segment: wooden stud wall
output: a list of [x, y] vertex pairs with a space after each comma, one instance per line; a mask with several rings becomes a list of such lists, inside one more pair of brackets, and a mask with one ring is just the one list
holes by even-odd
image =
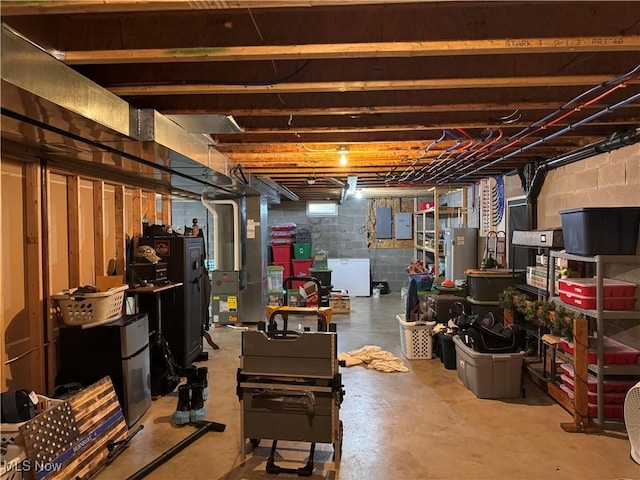
[[[43, 200], [51, 209], [51, 199], [48, 188], [43, 189], [41, 178], [43, 166], [37, 162], [25, 163], [25, 159], [4, 157], [0, 161], [0, 171], [4, 162], [24, 163], [24, 199], [25, 235], [25, 308], [29, 326], [19, 331], [20, 338], [0, 336], [0, 355], [3, 360], [1, 388], [27, 388], [43, 394], [48, 394], [53, 390], [56, 371], [56, 330], [59, 322], [49, 307], [51, 292], [45, 292], [44, 274], [46, 269], [50, 279], [53, 268], [48, 258], [44, 258], [43, 241], [49, 242], [53, 239], [67, 242], [68, 287], [80, 286], [82, 245], [83, 232], [93, 241], [90, 247], [95, 257], [92, 268], [96, 275], [104, 275], [108, 255], [105, 243], [105, 228], [107, 211], [104, 204], [106, 183], [100, 179], [84, 179], [68, 172], [56, 171], [58, 178], [64, 178], [66, 183], [66, 217], [68, 226], [64, 235], [55, 237], [56, 225], [50, 213], [45, 220], [43, 229], [42, 214]], [[171, 195], [162, 195], [161, 212], [156, 209], [156, 192], [120, 185], [109, 185], [115, 192], [115, 211], [108, 214], [115, 216], [116, 258], [117, 272], [123, 275], [125, 270], [126, 236], [125, 224], [131, 225], [130, 230], [135, 236], [141, 233], [142, 218], [146, 216], [154, 224], [159, 218], [171, 220]], [[83, 226], [81, 219], [80, 189], [82, 183], [92, 189], [90, 196], [93, 210], [88, 216], [94, 220]], [[7, 346], [9, 342], [19, 347], [17, 352], [11, 352], [12, 358], [7, 357]], [[0, 307], [5, 307], [4, 289], [0, 288]], [[51, 171], [45, 170], [46, 186], [51, 183]], [[125, 195], [130, 195], [132, 199], [129, 205], [125, 204]], [[42, 198], [43, 192], [47, 192], [47, 199]], [[93, 231], [82, 232], [82, 227]], [[20, 343], [26, 335], [23, 348]], [[0, 248], [4, 244], [0, 237]]]
[[94, 221], [94, 269], [96, 277], [105, 275], [105, 257], [104, 220], [104, 181], [93, 181], [93, 199]]
[[29, 321], [29, 352], [30, 374], [29, 385], [42, 391], [45, 385], [45, 370], [42, 366], [44, 362], [44, 328], [47, 320], [43, 318], [44, 298], [42, 283], [42, 262], [41, 197], [40, 168], [38, 164], [31, 163], [26, 165], [25, 172], [25, 190], [26, 206], [25, 210], [26, 230], [26, 262], [27, 280], [26, 289], [27, 309]]

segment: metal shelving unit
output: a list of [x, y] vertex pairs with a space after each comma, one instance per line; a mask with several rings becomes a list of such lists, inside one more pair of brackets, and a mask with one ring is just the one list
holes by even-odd
[[[431, 196], [420, 197], [434, 203], [432, 208], [424, 209], [419, 209], [420, 203], [418, 198], [414, 199], [414, 223], [415, 227], [414, 238], [414, 257], [426, 263], [434, 263], [436, 279], [440, 274], [440, 261], [444, 259], [443, 243], [444, 239], [444, 228], [449, 226], [462, 227], [466, 226], [467, 220], [466, 206], [467, 202], [467, 192], [465, 187], [436, 187]], [[442, 198], [448, 195], [454, 194], [460, 191], [462, 197], [460, 205], [450, 206], [443, 205]], [[456, 225], [451, 225], [452, 221], [457, 218]]]
[[[619, 427], [622, 421], [606, 421], [604, 413], [604, 380], [605, 376], [622, 375], [640, 375], [640, 365], [636, 364], [630, 365], [604, 365], [604, 321], [612, 319], [624, 319], [640, 321], [640, 312], [636, 302], [636, 310], [628, 311], [620, 311], [604, 310], [604, 289], [603, 289], [605, 265], [610, 264], [640, 265], [640, 255], [611, 255], [581, 256], [552, 250], [551, 257], [583, 262], [593, 263], [596, 267], [596, 282], [597, 288], [596, 309], [585, 309], [563, 303], [555, 293], [555, 287], [554, 282], [550, 282], [549, 299], [561, 304], [566, 308], [596, 320], [596, 352], [597, 364], [588, 364], [588, 369], [596, 375], [597, 381], [597, 423], [603, 426]], [[550, 261], [551, 275], [555, 275], [555, 261]]]

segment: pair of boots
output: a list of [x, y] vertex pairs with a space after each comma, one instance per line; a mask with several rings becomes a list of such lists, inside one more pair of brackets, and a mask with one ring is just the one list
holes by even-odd
[[187, 373], [187, 383], [178, 386], [178, 402], [176, 410], [173, 414], [172, 418], [176, 425], [183, 425], [189, 423], [195, 423], [206, 419], [207, 411], [204, 401], [208, 398], [208, 367], [194, 368]]

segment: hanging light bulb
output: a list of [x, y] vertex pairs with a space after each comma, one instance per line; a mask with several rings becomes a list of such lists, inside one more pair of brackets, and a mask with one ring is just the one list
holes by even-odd
[[340, 146], [338, 150], [338, 152], [340, 155], [340, 165], [344, 166], [347, 165], [347, 155], [349, 151], [347, 147], [345, 146]]

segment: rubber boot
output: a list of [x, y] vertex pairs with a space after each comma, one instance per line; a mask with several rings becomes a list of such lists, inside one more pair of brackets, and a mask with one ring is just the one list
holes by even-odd
[[191, 423], [196, 423], [196, 422], [205, 420], [207, 413], [206, 408], [204, 404], [203, 393], [203, 386], [198, 383], [191, 385], [191, 397], [189, 417]]
[[[187, 380], [186, 384], [190, 387], [196, 383], [200, 383], [198, 379], [198, 369], [195, 365], [191, 365], [184, 369], [184, 373]], [[189, 399], [191, 399], [191, 389], [189, 388]]]
[[197, 380], [195, 381], [203, 386], [203, 399], [206, 400], [208, 399], [209, 388], [208, 387], [208, 367], [198, 367], [196, 376]]
[[186, 424], [190, 422], [190, 412], [191, 406], [189, 398], [190, 389], [188, 385], [184, 384], [178, 386], [178, 402], [176, 410], [172, 416], [173, 422], [177, 425], [182, 425]]

